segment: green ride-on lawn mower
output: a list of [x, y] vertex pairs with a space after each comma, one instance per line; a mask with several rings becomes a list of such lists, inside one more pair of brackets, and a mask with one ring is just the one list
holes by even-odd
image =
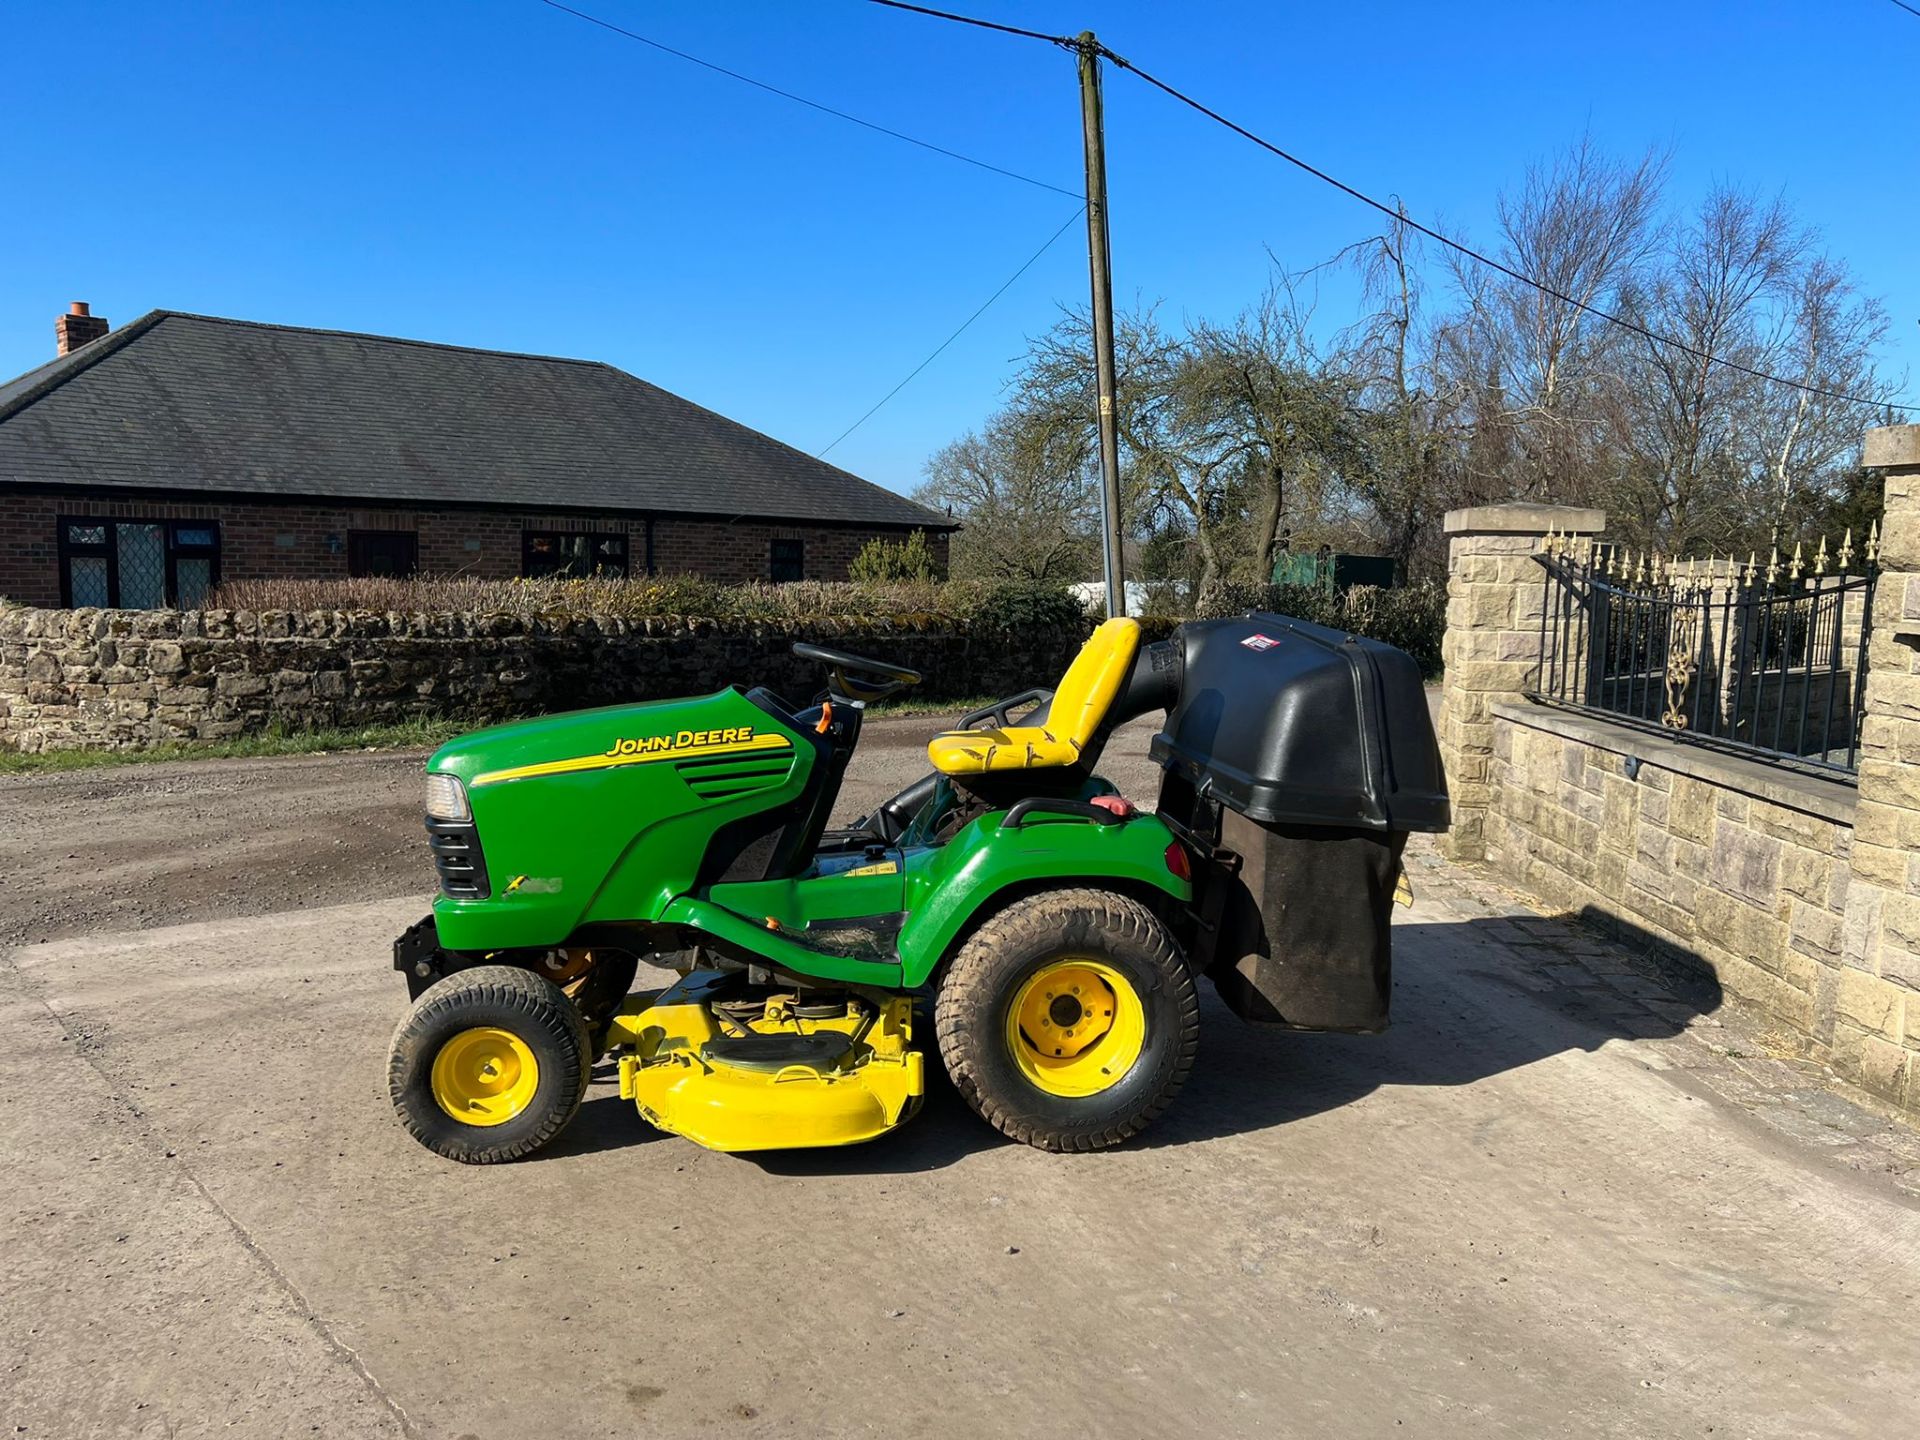
[[[441, 748], [427, 764], [427, 829], [442, 888], [432, 913], [395, 942], [413, 1004], [391, 1043], [390, 1096], [409, 1132], [441, 1155], [474, 1164], [518, 1159], [554, 1139], [578, 1111], [595, 1062], [614, 1057], [621, 1091], [654, 1126], [726, 1152], [846, 1144], [881, 1136], [914, 1115], [923, 1095], [926, 1022], [953, 1084], [979, 1116], [1009, 1136], [1054, 1151], [1085, 1151], [1127, 1140], [1168, 1107], [1197, 1055], [1201, 975], [1243, 1019], [1294, 1029], [1377, 1032], [1387, 1022], [1390, 917], [1407, 832], [1446, 826], [1447, 797], [1418, 668], [1394, 648], [1274, 614], [1185, 624], [1166, 641], [1143, 646], [1138, 622], [1115, 618], [1098, 627], [1056, 688], [1012, 696], [931, 741], [931, 773], [845, 830], [827, 826], [868, 705], [906, 690], [921, 677], [887, 662], [803, 644], [793, 652], [825, 668], [826, 689], [802, 709], [761, 688], [556, 715], [474, 732]], [[1168, 712], [1150, 752], [1164, 772], [1156, 811], [1137, 810], [1094, 770], [1116, 726], [1154, 711]], [[628, 996], [642, 958], [682, 972], [667, 990]]]

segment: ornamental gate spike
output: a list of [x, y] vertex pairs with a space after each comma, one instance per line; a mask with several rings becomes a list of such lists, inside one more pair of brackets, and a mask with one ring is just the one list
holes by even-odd
[[1850, 525], [1846, 530], [1842, 546], [1838, 554], [1838, 570], [1843, 574], [1850, 569], [1854, 551], [1852, 532]]
[[1776, 583], [1781, 567], [1778, 549], [1776, 545], [1771, 551], [1769, 564], [1765, 572], [1766, 582], [1770, 588]]
[[1828, 561], [1827, 543], [1824, 534], [1820, 540], [1819, 547], [1814, 562], [1814, 574], [1816, 577], [1825, 575]]
[[1750, 550], [1749, 558], [1741, 578], [1741, 584], [1746, 585], [1751, 585], [1758, 571], [1757, 560], [1757, 551]]
[[1876, 518], [1871, 524], [1866, 549], [1866, 561], [1870, 567], [1878, 563], [1880, 548], [1880, 539], [1878, 521]]
[[1797, 583], [1803, 573], [1803, 542], [1796, 541], [1795, 549], [1790, 563], [1789, 576], [1790, 582]]

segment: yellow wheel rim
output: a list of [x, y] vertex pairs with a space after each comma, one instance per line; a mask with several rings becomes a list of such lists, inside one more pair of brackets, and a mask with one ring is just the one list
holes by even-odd
[[441, 1047], [432, 1064], [431, 1093], [444, 1112], [458, 1122], [486, 1127], [503, 1124], [523, 1112], [531, 1102], [539, 1084], [539, 1067], [533, 1052], [519, 1037], [499, 1027], [477, 1027], [455, 1034]]
[[1097, 1094], [1120, 1082], [1140, 1056], [1145, 1041], [1145, 1008], [1133, 986], [1114, 968], [1090, 959], [1068, 958], [1048, 963], [1025, 981], [1015, 995], [1007, 1016], [1006, 1043], [1023, 1075], [1042, 1092], [1058, 1096], [1083, 1097]]

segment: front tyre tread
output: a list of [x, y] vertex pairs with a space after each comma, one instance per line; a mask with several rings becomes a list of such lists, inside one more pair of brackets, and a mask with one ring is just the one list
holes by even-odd
[[[586, 1025], [573, 1001], [553, 982], [530, 971], [507, 965], [486, 965], [460, 971], [424, 991], [397, 1027], [390, 1046], [388, 1076], [390, 1098], [403, 1125], [422, 1145], [447, 1158], [470, 1164], [492, 1164], [520, 1159], [546, 1145], [568, 1125], [581, 1106], [590, 1077], [593, 1049]], [[453, 1119], [434, 1098], [431, 1085], [432, 1065], [443, 1044], [463, 1030], [494, 1025], [511, 1031], [532, 1050], [540, 1069], [539, 1087], [525, 1110], [498, 1126], [475, 1126]]]

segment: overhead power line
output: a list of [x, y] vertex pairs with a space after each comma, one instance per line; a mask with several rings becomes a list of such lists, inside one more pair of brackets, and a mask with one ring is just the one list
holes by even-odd
[[[1711, 364], [1812, 395], [1853, 404], [1876, 406], [1912, 413], [1920, 411], [1920, 405], [1899, 403], [1836, 391], [1775, 375], [1661, 334], [1619, 314], [1575, 298], [1421, 222], [1293, 154], [1122, 57], [1104, 45], [1095, 44], [1099, 56], [1296, 168], [1459, 254], [1479, 264], [1602, 321]], [[879, 5], [1078, 48], [1082, 42], [1065, 37], [1033, 32], [892, 0], [870, 0]], [[1904, 0], [1893, 0], [1907, 9]]]
[[[1830, 390], [1766, 372], [1666, 336], [1624, 316], [1580, 300], [1408, 216], [1405, 211], [1374, 198], [1265, 139], [1148, 72], [1108, 51], [1106, 57], [1119, 67], [1299, 169], [1473, 261], [1603, 321], [1706, 362], [1823, 398], [1864, 405], [1890, 405], [1887, 401]], [[1916, 411], [1920, 406], [1892, 404], [1891, 408]]]
[[1892, 0], [1890, 1], [1903, 10], [1917, 17], [1920, 17], [1920, 9], [1904, 0]]
[[1051, 34], [979, 18], [905, 2], [905, 0], [871, 0], [881, 6], [1026, 38], [1042, 40], [1075, 49], [1077, 42], [1071, 37]]
[[959, 152], [784, 89], [671, 46], [555, 0], [539, 0], [543, 5], [622, 37], [781, 98], [900, 141], [1001, 176], [1081, 201], [1080, 192]]
[[827, 445], [816, 453], [816, 458], [822, 458], [863, 425], [934, 361], [1044, 255], [1086, 211], [1083, 204], [1004, 282], [956, 329], [909, 373], [851, 425]]

